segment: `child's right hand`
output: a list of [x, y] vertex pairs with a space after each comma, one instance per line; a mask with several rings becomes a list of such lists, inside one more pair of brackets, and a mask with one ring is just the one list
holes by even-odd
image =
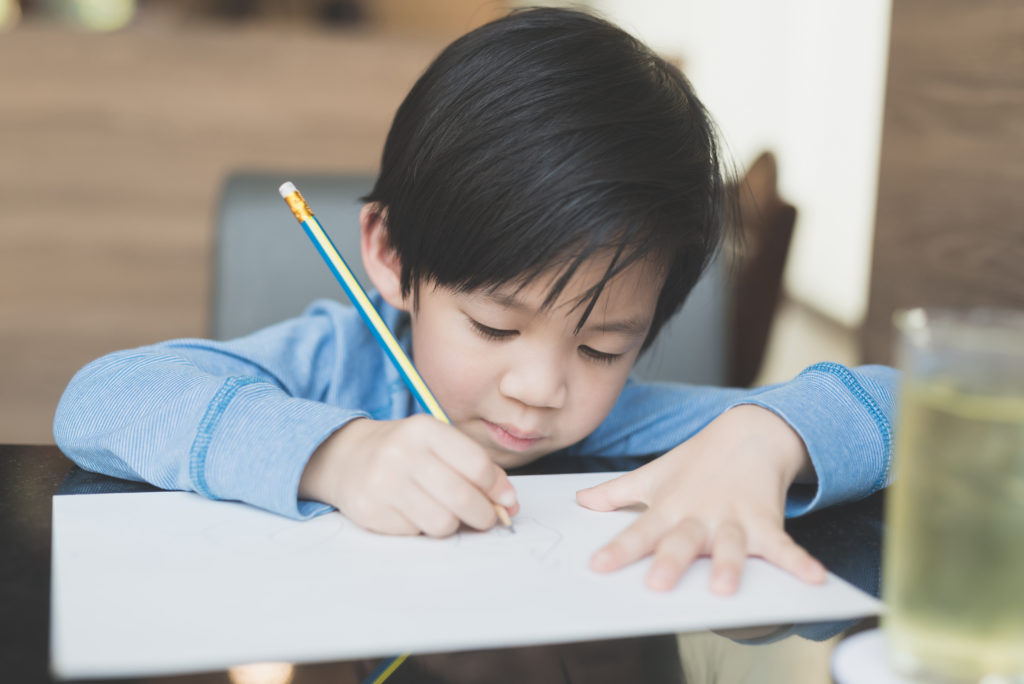
[[480, 445], [454, 427], [427, 415], [418, 415], [388, 422], [357, 418], [335, 432], [316, 449], [303, 473], [298, 496], [334, 505], [348, 518], [366, 529], [387, 534], [425, 534], [436, 537], [450, 536], [463, 523], [477, 529], [489, 529], [498, 521], [493, 503], [504, 505], [512, 515], [518, 510], [515, 492], [505, 472], [493, 462]]

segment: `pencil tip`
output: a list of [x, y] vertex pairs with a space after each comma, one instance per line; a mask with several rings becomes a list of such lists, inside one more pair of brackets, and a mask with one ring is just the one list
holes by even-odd
[[498, 504], [494, 504], [494, 508], [499, 522], [505, 527], [510, 528], [512, 527], [512, 522], [507, 510], [505, 507]]

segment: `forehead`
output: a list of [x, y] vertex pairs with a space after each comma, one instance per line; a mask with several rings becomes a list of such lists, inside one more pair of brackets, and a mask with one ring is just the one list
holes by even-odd
[[525, 282], [502, 284], [476, 292], [475, 296], [503, 307], [535, 313], [545, 310], [565, 316], [574, 315], [601, 318], [605, 316], [643, 318], [649, 324], [664, 280], [664, 270], [652, 259], [643, 259], [629, 265], [605, 283], [594, 301], [595, 288], [603, 279], [612, 263], [612, 257], [598, 256], [582, 262], [554, 300], [550, 302], [550, 296], [564, 274], [561, 270], [551, 269]]

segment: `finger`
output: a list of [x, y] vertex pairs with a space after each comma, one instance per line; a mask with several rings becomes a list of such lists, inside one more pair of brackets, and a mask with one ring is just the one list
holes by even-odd
[[364, 519], [347, 516], [354, 522], [365, 529], [382, 534], [410, 536], [418, 535], [422, 531], [397, 509], [387, 506], [380, 506], [372, 512], [370, 516]]
[[397, 508], [418, 530], [431, 537], [447, 537], [454, 533], [459, 527], [459, 519], [420, 487], [418, 483], [412, 482], [402, 490], [400, 498], [396, 503]]
[[444, 461], [427, 455], [417, 466], [412, 475], [414, 481], [435, 501], [460, 520], [477, 529], [488, 529], [496, 524], [497, 518], [493, 504], [487, 495], [466, 479]]
[[439, 423], [440, 430], [431, 431], [429, 447], [434, 454], [449, 466], [461, 474], [463, 478], [474, 484], [478, 489], [484, 492], [490, 491], [496, 484], [502, 470], [494, 464], [483, 448], [469, 437], [452, 426]]
[[764, 559], [807, 583], [820, 584], [826, 580], [827, 572], [824, 565], [798, 544], [785, 532], [780, 531], [772, 535], [759, 552]]
[[[430, 432], [430, 450], [439, 459], [455, 470], [489, 497], [492, 503], [496, 503], [506, 508], [510, 515], [515, 514], [519, 509], [516, 492], [504, 470], [493, 462], [484, 450], [468, 436], [451, 426], [434, 421], [436, 428]], [[484, 527], [493, 525], [493, 521]]]
[[611, 572], [650, 554], [669, 526], [662, 518], [649, 511], [642, 515], [608, 544], [594, 554], [591, 559], [590, 566], [593, 570], [600, 572]]
[[701, 554], [706, 544], [707, 528], [697, 520], [691, 518], [678, 523], [662, 540], [657, 546], [652, 564], [646, 578], [647, 587], [657, 591], [666, 591], [672, 589], [697, 557]]
[[722, 595], [728, 595], [734, 593], [738, 588], [742, 571], [747, 555], [747, 538], [745, 532], [739, 524], [729, 521], [724, 521], [715, 531], [711, 549], [712, 561], [712, 572], [710, 585], [713, 592]]
[[577, 491], [576, 497], [578, 504], [593, 510], [602, 511], [608, 511], [643, 502], [642, 485], [645, 476], [643, 467], [593, 487]]

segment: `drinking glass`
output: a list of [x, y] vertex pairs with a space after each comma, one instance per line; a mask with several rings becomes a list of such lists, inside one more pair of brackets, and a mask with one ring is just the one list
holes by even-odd
[[983, 682], [1024, 682], [1024, 312], [997, 310], [955, 310], [917, 309], [897, 313], [898, 365], [904, 371], [894, 454], [895, 481], [888, 492], [883, 567], [883, 597], [888, 608], [882, 622], [891, 663], [897, 671], [924, 681]]

